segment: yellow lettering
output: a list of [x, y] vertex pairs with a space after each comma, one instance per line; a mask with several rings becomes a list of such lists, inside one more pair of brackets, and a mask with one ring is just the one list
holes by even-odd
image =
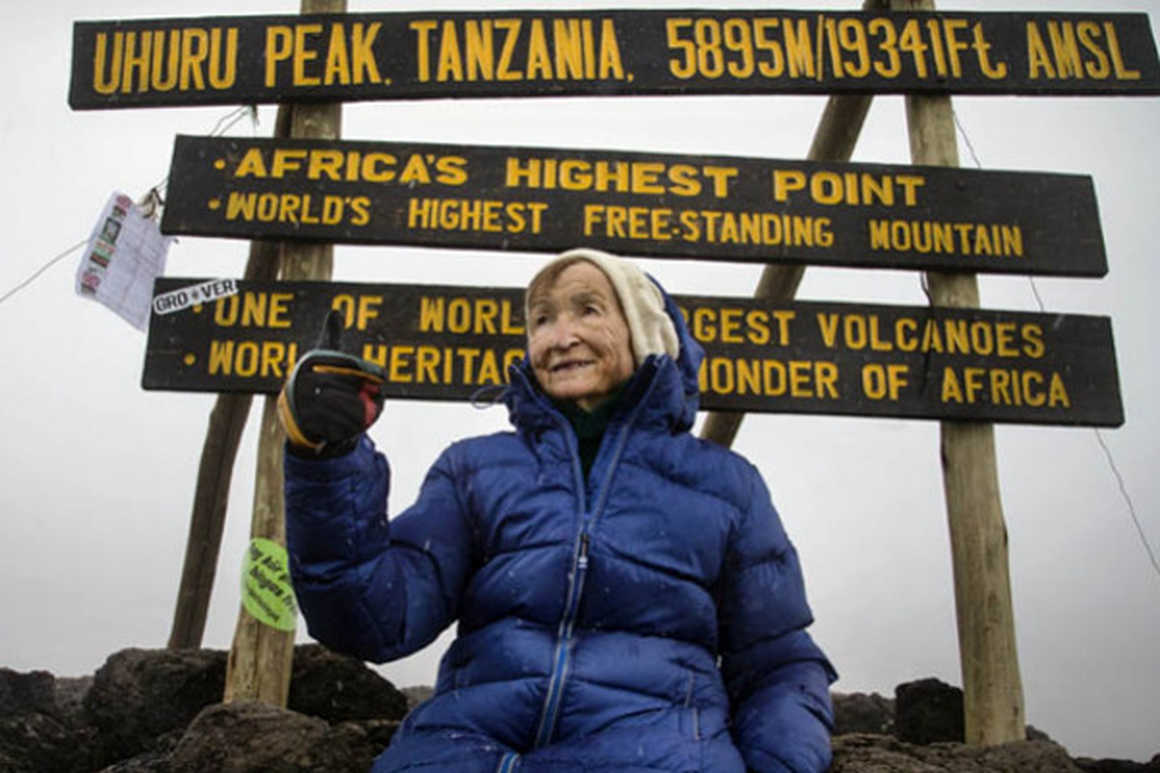
[[1141, 76], [1139, 70], [1130, 70], [1125, 67], [1124, 61], [1113, 22], [1106, 20], [1103, 24], [1107, 40], [1109, 53], [1111, 57], [1116, 78], [1120, 80], [1139, 80]]
[[837, 314], [819, 312], [816, 316], [817, 321], [824, 345], [829, 348], [835, 348], [837, 333], [839, 322], [839, 318]]
[[306, 39], [308, 35], [320, 35], [323, 27], [319, 24], [299, 24], [294, 26], [294, 50], [292, 60], [292, 83], [296, 86], [315, 86], [320, 84], [320, 78], [316, 76], [306, 76], [307, 63], [317, 59], [318, 55], [316, 51], [307, 49], [307, 43]]
[[1060, 374], [1052, 371], [1049, 389], [1049, 405], [1052, 407], [1061, 406], [1067, 408], [1071, 406], [1070, 399], [1066, 390]]
[[239, 178], [248, 176], [263, 177], [267, 177], [267, 171], [265, 165], [264, 158], [261, 152], [258, 148], [250, 148], [246, 152], [234, 172], [234, 176]]
[[1110, 63], [1108, 57], [1096, 40], [1101, 34], [1099, 25], [1090, 21], [1082, 21], [1077, 26], [1077, 34], [1079, 42], [1091, 55], [1095, 60], [1085, 62], [1085, 72], [1089, 77], [1097, 79], [1106, 79], [1111, 73]]
[[410, 345], [395, 345], [391, 346], [388, 371], [388, 377], [391, 382], [398, 383], [410, 383], [414, 379], [410, 371], [411, 358], [414, 354], [415, 347]]
[[332, 25], [330, 39], [327, 48], [327, 55], [324, 72], [324, 82], [329, 85], [336, 82], [344, 85], [351, 84], [351, 72], [350, 61], [346, 45], [346, 39], [342, 23], [336, 23]]
[[964, 398], [954, 370], [951, 366], [944, 367], [941, 395], [940, 399], [944, 403], [951, 402], [962, 403]]
[[1021, 334], [1024, 342], [1022, 349], [1023, 353], [1029, 357], [1037, 359], [1043, 357], [1045, 353], [1045, 344], [1043, 338], [1043, 331], [1041, 326], [1035, 323], [1027, 323], [1021, 327]]
[[498, 29], [503, 30], [505, 34], [496, 73], [497, 79], [503, 81], [523, 80], [523, 71], [510, 69], [522, 20], [516, 19], [497, 19], [494, 24]]
[[772, 313], [778, 324], [779, 338], [778, 344], [782, 346], [789, 346], [789, 322], [793, 320], [796, 316], [796, 312], [788, 310], [777, 310]]
[[273, 178], [283, 178], [287, 172], [300, 170], [302, 166], [301, 162], [307, 158], [308, 152], [304, 149], [278, 148], [273, 151], [270, 173]]
[[531, 21], [528, 45], [527, 74], [528, 79], [534, 78], [551, 79], [553, 75], [551, 60], [545, 35], [545, 30], [541, 19], [536, 18]]
[[420, 332], [442, 332], [444, 328], [445, 316], [445, 300], [442, 296], [433, 298], [426, 296], [420, 296], [420, 311], [419, 328]]
[[439, 360], [439, 351], [436, 347], [428, 346], [418, 346], [416, 353], [416, 380], [420, 383], [440, 383], [436, 370]]
[[743, 343], [744, 339], [740, 334], [741, 323], [744, 310], [739, 308], [723, 308], [720, 313], [721, 325], [721, 340], [726, 343]]
[[624, 73], [614, 25], [612, 19], [603, 19], [601, 25], [600, 49], [599, 54], [599, 78], [604, 79], [611, 78], [624, 79]]
[[761, 310], [751, 310], [745, 315], [747, 334], [747, 339], [752, 343], [758, 345], [763, 345], [769, 342], [771, 338], [771, 332], [769, 326], [769, 314]]
[[293, 34], [290, 27], [282, 25], [274, 25], [267, 28], [265, 49], [266, 55], [265, 80], [265, 87], [272, 87], [276, 86], [277, 62], [289, 60], [293, 50]]
[[356, 84], [367, 83], [378, 83], [382, 81], [372, 49], [375, 40], [381, 27], [381, 22], [374, 22], [364, 28], [363, 22], [355, 22], [353, 29], [351, 66], [353, 70], [353, 79]]
[[[416, 48], [417, 77], [420, 82], [428, 82], [430, 78], [430, 32], [436, 28], [437, 24], [434, 20], [411, 21], [408, 27], [417, 33]], [[269, 49], [269, 42], [266, 47]]]
[[440, 39], [440, 45], [438, 66], [436, 78], [439, 82], [448, 80], [463, 81], [464, 74], [456, 29], [453, 21], [445, 20], [443, 24]]
[[1029, 21], [1026, 26], [1026, 30], [1028, 53], [1028, 78], [1037, 79], [1041, 77], [1052, 79], [1056, 78], [1055, 70], [1038, 27], [1034, 21]]
[[289, 316], [289, 303], [294, 297], [292, 293], [276, 292], [270, 294], [270, 300], [269, 313], [266, 321], [266, 325], [271, 328], [289, 328], [291, 324], [291, 320]]
[[[205, 86], [201, 65], [209, 55], [208, 46], [208, 36], [204, 30], [195, 28], [183, 30], [181, 59], [182, 59], [179, 87], [182, 91], [188, 90], [191, 86], [198, 90], [203, 90]], [[122, 90], [125, 90], [125, 84], [122, 84]]]
[[[120, 85], [121, 71], [121, 66], [124, 50], [124, 32], [114, 32], [112, 52], [110, 57], [108, 50], [109, 46], [108, 33], [101, 32], [96, 34], [93, 67], [93, 88], [98, 94], [108, 95], [114, 93]], [[106, 70], [108, 74], [106, 79]]]
[[466, 57], [467, 63], [466, 75], [469, 80], [493, 80], [495, 68], [493, 42], [493, 28], [490, 20], [465, 20]]

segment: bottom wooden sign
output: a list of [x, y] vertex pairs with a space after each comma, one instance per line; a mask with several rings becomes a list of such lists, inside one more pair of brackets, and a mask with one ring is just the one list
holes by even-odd
[[[831, 414], [1119, 427], [1123, 417], [1110, 320], [1105, 317], [986, 310], [807, 302], [774, 304], [751, 298], [676, 296], [693, 335], [706, 350], [699, 372], [702, 409], [751, 412]], [[328, 309], [338, 309], [346, 320], [343, 348], [380, 364], [387, 370], [387, 398], [469, 401], [482, 387], [503, 385], [508, 367], [524, 356], [522, 289], [509, 288], [164, 278], [157, 280], [142, 382], [146, 390], [276, 393], [297, 358], [313, 345]]]

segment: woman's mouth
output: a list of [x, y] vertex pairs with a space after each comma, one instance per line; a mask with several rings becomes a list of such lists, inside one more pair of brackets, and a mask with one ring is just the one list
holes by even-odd
[[591, 360], [570, 360], [552, 365], [549, 369], [551, 373], [560, 373], [573, 371], [591, 364]]

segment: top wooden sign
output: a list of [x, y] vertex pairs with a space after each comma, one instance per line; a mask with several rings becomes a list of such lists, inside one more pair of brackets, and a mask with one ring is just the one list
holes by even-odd
[[406, 13], [201, 18], [76, 22], [69, 104], [75, 109], [338, 100], [345, 101], [459, 97], [511, 97], [575, 95], [909, 93], [1064, 95], [1160, 95], [1160, 63], [1146, 14], [1099, 13], [842, 13], [760, 10], [569, 11]]

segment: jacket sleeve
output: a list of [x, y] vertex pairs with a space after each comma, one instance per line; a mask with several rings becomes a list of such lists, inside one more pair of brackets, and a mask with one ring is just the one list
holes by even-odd
[[831, 759], [830, 735], [834, 721], [828, 685], [837, 677], [833, 667], [805, 630], [812, 621], [796, 552], [786, 535], [759, 473], [747, 463], [751, 476], [749, 505], [731, 539], [723, 581], [719, 620], [722, 670], [730, 698], [733, 737], [750, 771], [767, 772], [819, 773], [828, 769]]
[[373, 662], [383, 662], [404, 656], [428, 644], [457, 617], [459, 599], [472, 569], [472, 523], [460, 499], [450, 453], [446, 450], [427, 475], [415, 505], [388, 524], [386, 506], [390, 472], [387, 462], [364, 434], [353, 452], [335, 459], [313, 460], [284, 455], [287, 542], [293, 586], [311, 636], [329, 648]]

